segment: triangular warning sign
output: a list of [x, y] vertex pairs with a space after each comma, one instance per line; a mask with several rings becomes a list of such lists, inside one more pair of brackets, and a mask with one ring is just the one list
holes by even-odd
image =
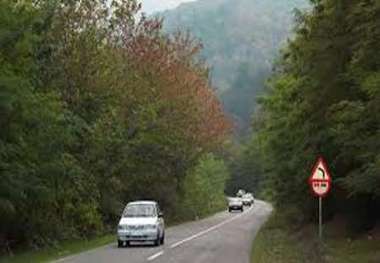
[[326, 163], [322, 157], [320, 157], [313, 168], [311, 176], [309, 178], [309, 183], [314, 193], [315, 194], [320, 197], [324, 197], [330, 191], [331, 187], [331, 176]]

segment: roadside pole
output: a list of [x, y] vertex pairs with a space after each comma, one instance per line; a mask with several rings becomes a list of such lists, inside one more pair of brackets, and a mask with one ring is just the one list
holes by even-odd
[[322, 239], [322, 197], [319, 197], [319, 237], [321, 241]]

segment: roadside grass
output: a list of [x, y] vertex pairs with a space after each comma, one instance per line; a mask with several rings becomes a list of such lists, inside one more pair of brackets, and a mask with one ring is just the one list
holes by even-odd
[[108, 235], [88, 240], [65, 241], [55, 248], [44, 249], [37, 251], [30, 251], [17, 253], [15, 250], [15, 256], [8, 256], [0, 258], [0, 263], [14, 263], [37, 262], [48, 262], [85, 251], [112, 243], [115, 239], [115, 234], [110, 234]]
[[300, 228], [296, 228], [282, 216], [278, 213], [274, 212], [267, 222], [259, 232], [254, 241], [251, 256], [251, 263], [349, 263], [356, 263], [360, 262], [373, 263], [380, 263], [380, 242], [379, 238], [370, 238], [366, 235], [352, 239], [346, 238], [348, 237], [335, 229], [340, 227], [333, 223], [325, 225], [325, 237], [323, 245], [318, 241], [316, 234], [317, 230], [316, 226], [307, 225]]
[[263, 263], [302, 262], [306, 262], [303, 253], [298, 249], [296, 241], [289, 235], [289, 230], [284, 228], [285, 223], [283, 218], [274, 212], [270, 217], [266, 223], [259, 232], [256, 237], [254, 241], [251, 256], [251, 262], [256, 263]]
[[363, 237], [355, 240], [345, 239], [340, 239], [328, 240], [327, 245], [328, 263], [356, 263], [360, 262], [371, 263], [380, 263], [380, 240], [369, 240], [365, 237]]

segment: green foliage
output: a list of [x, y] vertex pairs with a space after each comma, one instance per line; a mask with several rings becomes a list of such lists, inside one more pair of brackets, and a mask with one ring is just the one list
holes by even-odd
[[[254, 194], [255, 197], [262, 198], [264, 193], [262, 192], [264, 189], [262, 183], [263, 183], [261, 161], [261, 157], [259, 153], [260, 142], [259, 142], [257, 137], [252, 137], [251, 140], [247, 141], [246, 144], [242, 144], [238, 152], [233, 154], [228, 164], [231, 172], [231, 176], [227, 182], [226, 191], [230, 195], [235, 195], [239, 189], [243, 189]], [[265, 194], [266, 200], [268, 200], [268, 193]]]
[[313, 2], [313, 9], [309, 12], [298, 14], [295, 39], [290, 42], [276, 73], [270, 81], [267, 94], [260, 99], [261, 108], [254, 121], [255, 136], [260, 142], [259, 146], [260, 159], [263, 167], [262, 172], [268, 186], [273, 189], [275, 202], [281, 206], [297, 206], [307, 215], [311, 216], [316, 206], [306, 182], [312, 167], [318, 155], [323, 155], [329, 162], [333, 178], [333, 191], [326, 203], [327, 218], [340, 211], [354, 221], [355, 229], [360, 230], [370, 228], [379, 217], [378, 211], [379, 189], [379, 127], [380, 123], [379, 92], [380, 53], [378, 49], [380, 16], [380, 6], [378, 1], [337, 1], [323, 0]]
[[[21, 1], [5, 0], [0, 2], [0, 194], [0, 253], [22, 245], [38, 248], [66, 239], [89, 237], [108, 230], [113, 230], [123, 208], [130, 199], [157, 199], [169, 215], [174, 215], [180, 198], [183, 183], [202, 155], [222, 150], [220, 146], [228, 132], [228, 123], [214, 94], [208, 84], [207, 68], [195, 58], [200, 46], [184, 34], [166, 35], [161, 32], [161, 24], [159, 20], [143, 18], [135, 22], [139, 6], [136, 1], [125, 0], [119, 1]], [[210, 206], [214, 206], [219, 196], [213, 196]], [[219, 192], [224, 183], [218, 182], [216, 186]], [[212, 179], [212, 175], [206, 173], [207, 178]]]
[[[21, 241], [27, 241], [37, 246], [50, 242], [50, 236], [57, 238], [63, 238], [65, 234], [93, 232], [100, 223], [100, 218], [96, 216], [97, 208], [93, 194], [89, 195], [93, 190], [90, 184], [82, 183], [88, 180], [74, 156], [65, 150], [77, 139], [72, 129], [71, 115], [64, 109], [58, 95], [55, 91], [42, 92], [37, 89], [38, 67], [35, 57], [36, 48], [41, 42], [41, 37], [38, 31], [42, 14], [28, 1], [16, 4], [12, 1], [2, 1], [0, 10], [4, 11], [0, 23], [2, 29], [0, 38], [2, 43], [0, 57], [2, 62], [0, 70], [1, 118], [0, 152], [1, 156], [0, 205], [1, 214], [0, 231], [0, 241], [8, 245], [14, 245]], [[82, 212], [86, 210], [86, 217]]]
[[193, 218], [200, 218], [225, 207], [225, 197], [224, 195], [225, 183], [228, 178], [228, 170], [222, 159], [218, 159], [212, 155], [205, 155], [200, 159], [198, 164], [191, 170], [185, 179], [182, 186], [183, 192], [183, 201], [181, 202], [184, 206], [185, 213], [189, 215]]

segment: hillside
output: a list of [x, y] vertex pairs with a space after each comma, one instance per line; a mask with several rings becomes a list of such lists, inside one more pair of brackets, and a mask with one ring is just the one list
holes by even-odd
[[280, 48], [286, 41], [290, 34], [293, 20], [293, 8], [305, 8], [307, 0], [201, 0], [193, 2], [185, 3], [174, 9], [157, 14], [165, 18], [164, 28], [168, 33], [178, 29], [188, 30], [197, 38], [201, 40], [204, 45], [203, 55], [212, 70], [212, 81], [222, 99], [225, 106], [225, 110], [235, 118], [239, 131], [246, 131], [249, 125], [250, 117], [254, 109], [256, 96], [263, 88], [265, 80], [269, 75], [273, 66], [273, 62]]

